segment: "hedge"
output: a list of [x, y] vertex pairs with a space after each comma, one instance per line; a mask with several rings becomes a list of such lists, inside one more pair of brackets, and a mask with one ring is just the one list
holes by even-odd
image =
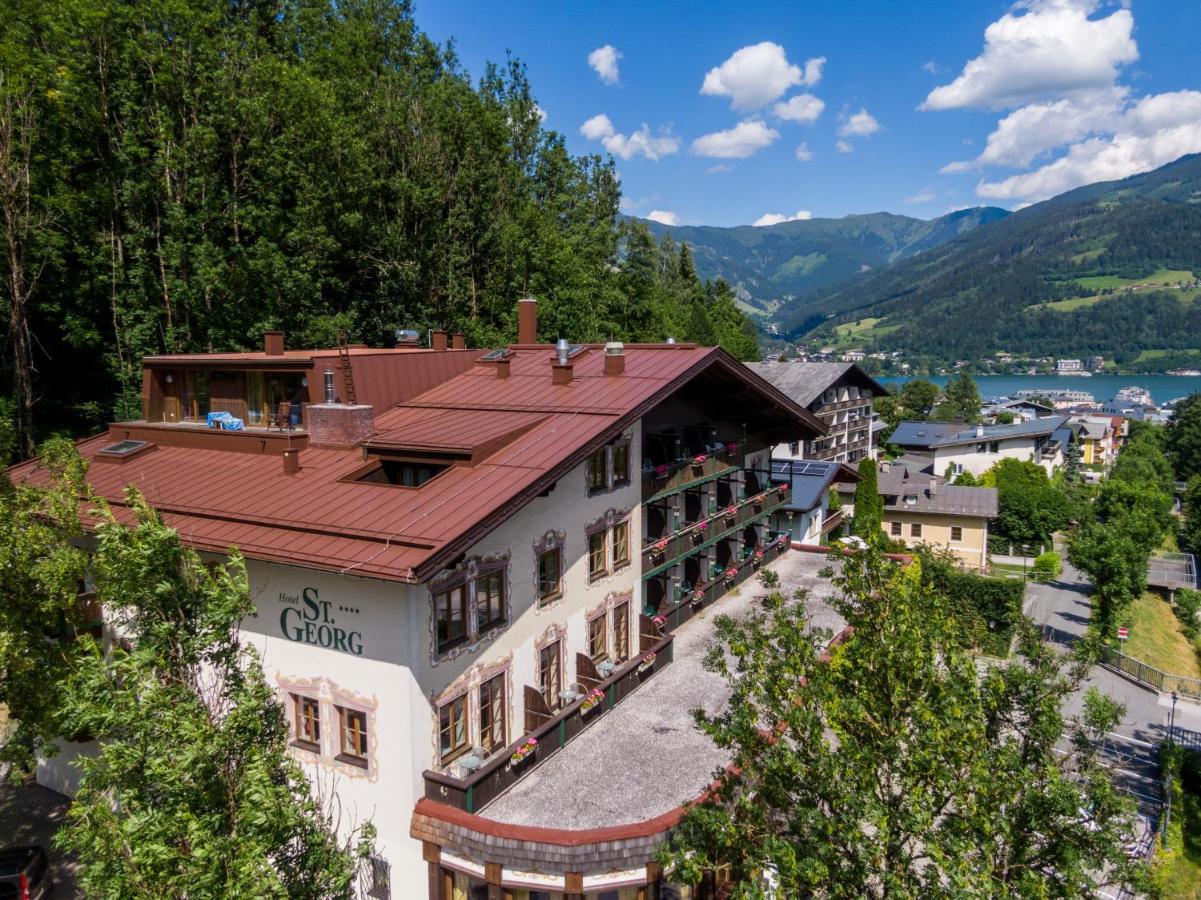
[[[924, 572], [928, 573], [933, 587], [950, 601], [953, 612], [964, 628], [965, 645], [979, 648], [990, 656], [1007, 657], [1014, 630], [1021, 617], [1025, 583], [1020, 580], [977, 575], [960, 569], [951, 562], [926, 555], [922, 561]], [[994, 622], [994, 628], [989, 628], [989, 621]]]

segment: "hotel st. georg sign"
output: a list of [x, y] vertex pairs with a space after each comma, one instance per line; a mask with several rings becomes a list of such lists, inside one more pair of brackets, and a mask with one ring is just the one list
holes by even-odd
[[318, 589], [314, 587], [304, 587], [298, 596], [279, 591], [278, 598], [283, 607], [280, 613], [279, 621], [281, 633], [289, 640], [360, 656], [363, 650], [361, 632], [346, 627], [346, 622], [339, 623], [339, 616], [344, 619], [359, 615], [359, 609], [320, 599]]

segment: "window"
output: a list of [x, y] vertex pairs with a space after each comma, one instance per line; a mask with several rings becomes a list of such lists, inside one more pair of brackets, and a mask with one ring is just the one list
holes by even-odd
[[614, 569], [628, 564], [630, 560], [629, 549], [629, 521], [615, 523], [612, 530], [613, 560]]
[[602, 613], [587, 623], [588, 635], [588, 650], [593, 662], [599, 662], [608, 657], [606, 626], [605, 617]]
[[922, 537], [922, 525], [919, 523], [911, 523], [910, 528], [910, 537]]
[[800, 455], [799, 448], [800, 445], [798, 441], [793, 441], [789, 443], [789, 456], [796, 457]]
[[916, 504], [917, 499], [916, 495], [904, 495], [904, 503], [907, 505], [912, 506]]
[[606, 475], [606, 450], [602, 449], [592, 454], [588, 459], [586, 467], [588, 492], [593, 493], [604, 490], [607, 486]]
[[339, 759], [366, 767], [368, 750], [367, 731], [367, 717], [365, 712], [337, 706], [340, 734]]
[[562, 682], [560, 642], [556, 641], [539, 651], [539, 690], [548, 708], [552, 710], [558, 709], [560, 702], [559, 694], [562, 687]]
[[360, 482], [410, 487], [419, 487], [449, 467], [445, 464], [402, 461], [383, 459], [354, 479]]
[[614, 661], [619, 663], [625, 661], [629, 655], [629, 601], [616, 605], [613, 609]]
[[988, 452], [992, 454], [999, 453], [999, 442], [994, 441], [989, 443], [989, 448]]
[[506, 729], [504, 672], [481, 684], [479, 691], [479, 714], [480, 746], [490, 753], [502, 748], [507, 744]]
[[475, 607], [477, 619], [477, 632], [483, 632], [488, 628], [503, 621], [504, 617], [504, 570], [499, 569], [481, 575], [475, 582]]
[[317, 699], [301, 695], [293, 695], [295, 714], [295, 731], [294, 742], [309, 749], [317, 750], [320, 746], [320, 705]]
[[467, 637], [467, 586], [465, 582], [435, 596], [435, 612], [437, 624], [437, 647], [439, 651], [452, 646]]
[[589, 578], [595, 580], [607, 573], [606, 558], [606, 531], [598, 530], [588, 535], [589, 553]]
[[893, 521], [891, 524], [891, 536], [898, 537], [902, 536], [902, 523], [899, 521]]
[[611, 449], [611, 459], [612, 482], [614, 486], [628, 484], [630, 479], [629, 443], [615, 444]]
[[561, 567], [562, 553], [560, 548], [554, 547], [539, 554], [538, 561], [538, 596], [540, 601], [545, 601], [557, 597], [561, 592]]
[[467, 694], [462, 694], [439, 707], [439, 728], [440, 762], [446, 763], [465, 752], [468, 745], [467, 712]]
[[951, 531], [951, 542], [961, 542], [963, 538], [962, 526], [951, 526], [950, 533]]

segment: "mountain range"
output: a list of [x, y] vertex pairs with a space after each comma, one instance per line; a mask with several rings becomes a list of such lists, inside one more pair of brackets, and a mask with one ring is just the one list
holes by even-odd
[[[1004, 351], [1030, 355], [1065, 356], [1103, 355], [1124, 365], [1144, 365], [1201, 350], [1201, 213], [1201, 153], [1126, 179], [1085, 186], [1010, 214], [989, 207], [966, 210], [926, 222], [887, 214], [792, 222], [761, 228], [671, 228], [672, 237], [692, 243], [701, 275], [721, 275], [735, 285], [765, 332], [794, 340], [810, 337], [872, 349], [897, 350], [935, 364], [974, 359]], [[819, 254], [822, 258], [801, 280], [792, 275]]]

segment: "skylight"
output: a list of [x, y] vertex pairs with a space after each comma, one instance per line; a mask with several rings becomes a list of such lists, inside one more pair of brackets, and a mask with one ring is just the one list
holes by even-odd
[[112, 457], [123, 458], [127, 458], [151, 446], [147, 441], [126, 439], [110, 445], [105, 446], [98, 451], [99, 454]]

